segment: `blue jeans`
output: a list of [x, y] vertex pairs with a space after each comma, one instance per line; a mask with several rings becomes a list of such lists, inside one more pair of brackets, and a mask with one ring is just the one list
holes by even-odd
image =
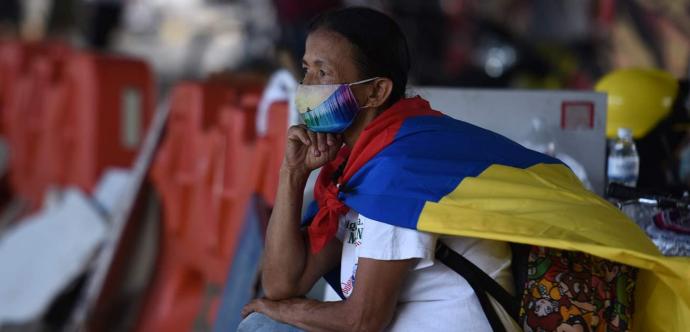
[[279, 322], [274, 320], [263, 314], [256, 312], [249, 314], [238, 326], [237, 332], [301, 332], [303, 331], [291, 325]]

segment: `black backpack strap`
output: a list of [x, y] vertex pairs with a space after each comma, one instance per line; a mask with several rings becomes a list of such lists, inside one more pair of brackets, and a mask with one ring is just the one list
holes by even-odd
[[529, 256], [532, 246], [530, 245], [514, 243], [510, 243], [510, 246], [512, 254], [511, 268], [513, 276], [515, 293], [519, 300], [524, 294], [526, 285], [528, 281], [528, 271], [527, 271]]
[[473, 289], [492, 328], [494, 332], [499, 332], [506, 331], [488, 297], [489, 294], [495, 299], [516, 322], [518, 322], [520, 305], [517, 297], [514, 297], [492, 278], [473, 263], [456, 252], [439, 240], [436, 247], [435, 257], [454, 271], [463, 277]]

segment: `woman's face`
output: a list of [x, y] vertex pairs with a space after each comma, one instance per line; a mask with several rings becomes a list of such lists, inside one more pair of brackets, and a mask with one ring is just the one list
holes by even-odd
[[[325, 29], [320, 29], [310, 33], [307, 38], [304, 57], [302, 63], [304, 71], [303, 84], [307, 85], [324, 84], [336, 84], [351, 83], [370, 78], [362, 76], [355, 62], [355, 55], [352, 44], [342, 35]], [[347, 144], [353, 146], [354, 142], [366, 125], [378, 115], [390, 94], [393, 82], [386, 78], [380, 78], [369, 83], [352, 85], [351, 89], [361, 110], [350, 126], [343, 134]]]
[[[309, 85], [318, 84], [332, 84], [351, 83], [362, 79], [354, 60], [354, 54], [351, 44], [346, 38], [339, 34], [328, 30], [321, 29], [312, 32], [308, 35], [302, 65], [304, 71], [303, 84]], [[362, 101], [361, 96], [357, 96], [356, 86], [353, 86], [353, 91], [358, 101]]]

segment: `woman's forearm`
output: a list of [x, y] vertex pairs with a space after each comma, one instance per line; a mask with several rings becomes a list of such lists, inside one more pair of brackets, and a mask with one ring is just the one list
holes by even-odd
[[267, 231], [262, 273], [262, 283], [267, 297], [277, 299], [288, 298], [297, 295], [299, 281], [304, 271], [306, 263], [306, 250], [303, 237], [300, 228], [301, 209], [304, 189], [309, 174], [282, 168], [280, 172], [280, 176], [275, 205], [268, 226]]
[[[294, 326], [306, 331], [315, 332], [328, 332], [355, 331], [359, 330], [357, 322], [362, 321], [354, 316], [354, 311], [350, 310], [346, 301], [324, 302], [309, 299], [297, 298], [284, 300], [277, 303], [278, 309], [276, 314], [279, 315], [276, 319]], [[370, 331], [367, 329], [361, 329], [365, 331]]]
[[360, 305], [347, 301], [322, 302], [316, 300], [301, 298], [292, 298], [279, 301], [275, 301], [264, 299], [256, 299], [243, 308], [243, 315], [245, 316], [252, 312], [260, 312], [277, 321], [289, 324], [306, 331], [315, 332], [365, 331], [382, 331], [390, 322], [393, 316], [383, 314], [371, 306]]

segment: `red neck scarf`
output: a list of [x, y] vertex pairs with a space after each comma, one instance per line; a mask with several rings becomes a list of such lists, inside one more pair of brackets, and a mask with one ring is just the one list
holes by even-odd
[[[338, 218], [350, 210], [338, 197], [340, 190], [340, 186], [348, 182], [355, 173], [372, 158], [392, 142], [406, 118], [416, 116], [438, 116], [442, 114], [431, 109], [427, 101], [419, 97], [415, 97], [401, 100], [375, 118], [362, 132], [352, 149], [345, 147], [341, 149], [337, 157], [329, 163], [323, 166], [314, 188], [314, 193], [319, 209], [308, 229], [311, 249], [312, 253], [317, 253], [336, 235], [338, 224]], [[333, 179], [334, 175], [343, 162], [346, 162], [342, 173], [338, 179]]]

